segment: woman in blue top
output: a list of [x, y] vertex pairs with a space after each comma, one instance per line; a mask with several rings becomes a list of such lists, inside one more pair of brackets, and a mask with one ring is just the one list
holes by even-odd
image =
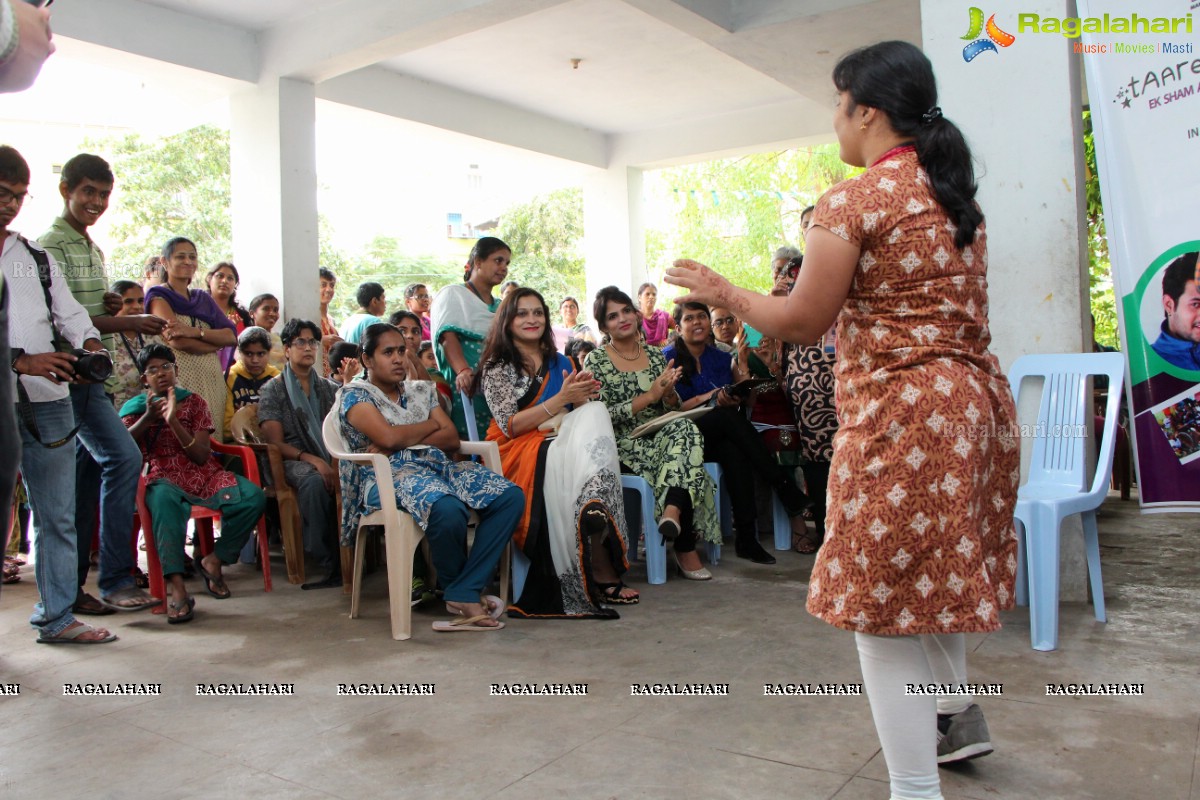
[[[475, 463], [451, 461], [445, 453], [457, 451], [460, 441], [451, 421], [438, 405], [432, 381], [408, 379], [410, 367], [401, 333], [391, 325], [379, 323], [368, 326], [361, 341], [363, 373], [341, 389], [335, 402], [342, 435], [353, 452], [381, 452], [389, 457], [396, 500], [426, 533], [449, 612], [459, 615], [451, 623], [434, 623], [434, 630], [493, 630], [504, 626], [498, 619], [504, 608], [499, 599], [481, 596], [524, 509], [523, 492], [509, 481]], [[342, 535], [358, 529], [358, 517], [378, 510], [380, 501], [372, 469], [344, 461], [340, 463], [343, 503]], [[466, 549], [468, 509], [476, 510], [480, 519], [469, 554]]]
[[794, 475], [780, 466], [740, 407], [743, 398], [736, 396], [726, 387], [748, 377], [729, 355], [713, 346], [710, 313], [706, 304], [688, 302], [675, 306], [674, 319], [679, 333], [675, 344], [663, 349], [663, 357], [673, 361], [682, 371], [676, 386], [684, 410], [711, 402], [715, 409], [695, 421], [704, 437], [704, 457], [721, 465], [732, 505], [736, 556], [762, 564], [773, 564], [777, 561], [758, 542], [755, 483], [760, 482], [775, 491], [792, 521], [793, 531], [805, 531], [803, 512], [812, 503], [795, 483]]

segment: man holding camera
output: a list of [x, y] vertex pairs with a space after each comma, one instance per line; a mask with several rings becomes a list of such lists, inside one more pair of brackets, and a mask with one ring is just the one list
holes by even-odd
[[104, 350], [102, 343], [84, 308], [74, 299], [54, 264], [40, 247], [8, 229], [28, 194], [29, 168], [22, 156], [12, 147], [0, 146], [0, 267], [10, 299], [9, 344], [22, 447], [21, 468], [33, 511], [36, 553], [35, 575], [40, 597], [30, 621], [39, 631], [39, 642], [54, 644], [101, 644], [117, 639], [109, 631], [79, 622], [71, 613], [77, 594], [76, 558], [74, 441], [77, 430], [67, 385], [74, 381], [78, 355], [55, 350], [55, 330], [74, 346], [93, 354]]
[[[108, 376], [93, 375], [91, 381], [78, 374], [69, 389], [74, 417], [80, 428], [74, 448], [76, 460], [75, 526], [78, 538], [77, 551], [78, 594], [73, 611], [78, 614], [101, 615], [149, 608], [159, 602], [135, 585], [130, 529], [142, 456], [114, 409], [111, 396], [116, 378], [111, 375], [111, 355], [119, 332], [152, 336], [160, 333], [166, 321], [151, 314], [116, 316], [105, 305], [109, 282], [102, 253], [87, 232], [107, 210], [115, 176], [104, 158], [86, 153], [74, 156], [63, 165], [59, 190], [65, 209], [38, 241], [53, 258], [71, 294], [90, 316], [91, 323], [102, 335], [102, 341], [109, 355]], [[99, 600], [83, 590], [90, 565], [90, 547], [99, 509], [100, 553]], [[71, 343], [58, 339], [58, 350], [70, 352]]]

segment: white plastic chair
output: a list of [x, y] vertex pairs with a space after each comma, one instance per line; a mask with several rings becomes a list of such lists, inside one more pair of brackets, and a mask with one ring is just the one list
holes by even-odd
[[[1124, 377], [1124, 357], [1119, 353], [1026, 355], [1016, 361], [1008, 376], [1018, 402], [1024, 378], [1045, 378], [1036, 426], [1031, 437], [1033, 444], [1028, 479], [1019, 489], [1015, 513], [1018, 541], [1017, 603], [1030, 605], [1032, 649], [1046, 651], [1057, 648], [1058, 620], [1060, 525], [1065, 517], [1080, 513], [1096, 620], [1106, 621], [1095, 511], [1106, 497], [1111, 475], [1119, 407]], [[1094, 477], [1090, 486], [1086, 484], [1087, 436], [1092, 434], [1094, 414], [1087, 378], [1105, 374], [1109, 381], [1104, 430]]]
[[[392, 639], [405, 640], [411, 638], [411, 592], [413, 558], [424, 533], [411, 516], [400, 507], [395, 497], [390, 463], [383, 454], [351, 453], [338, 428], [338, 413], [336, 407], [324, 420], [322, 428], [324, 442], [332, 457], [373, 468], [380, 499], [381, 510], [360, 518], [355, 544], [350, 619], [358, 618], [366, 537], [363, 530], [369, 526], [383, 526], [384, 530]], [[502, 474], [498, 449], [494, 442], [461, 442], [460, 453], [479, 456], [485, 466], [498, 474]], [[500, 596], [506, 603], [508, 595], [510, 545], [505, 550], [500, 563]], [[471, 524], [477, 523], [477, 516], [471, 512]]]

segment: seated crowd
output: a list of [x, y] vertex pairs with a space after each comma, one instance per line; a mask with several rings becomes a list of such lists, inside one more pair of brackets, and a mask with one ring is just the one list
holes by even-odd
[[[454, 618], [435, 630], [497, 630], [502, 613], [528, 618], [618, 618], [612, 606], [637, 604], [641, 595], [622, 581], [647, 522], [668, 545], [680, 575], [696, 581], [712, 578], [696, 546], [722, 541], [714, 476], [719, 468], [730, 504], [738, 556], [763, 565], [776, 561], [759, 543], [760, 520], [769, 520], [773, 493], [790, 518], [795, 549], [812, 553], [820, 543], [828, 456], [804, 431], [802, 408], [832, 408], [828, 375], [831, 362], [758, 337], [726, 310], [689, 302], [668, 313], [656, 308], [656, 286], [643, 283], [635, 300], [616, 286], [602, 289], [592, 303], [593, 326], [581, 320], [579, 301], [569, 296], [558, 302], [559, 325], [541, 293], [508, 280], [512, 251], [492, 236], [476, 241], [461, 281], [434, 291], [424, 282], [404, 286], [402, 306], [389, 314], [388, 287], [371, 281], [356, 288], [357, 312], [338, 324], [329, 314], [338, 277], [320, 269], [320, 320], [285, 319], [277, 296], [260, 293], [244, 309], [236, 297], [241, 275], [230, 261], [216, 264], [195, 287], [202, 257], [194, 241], [175, 236], [146, 265], [142, 282], [107, 279], [103, 254], [87, 233], [106, 209], [116, 178], [103, 158], [83, 153], [64, 164], [60, 188], [64, 212], [36, 242], [9, 231], [31, 179], [18, 151], [0, 146], [0, 261], [10, 297], [12, 368], [17, 377], [22, 477], [35, 520], [37, 602], [31, 621], [44, 644], [95, 644], [117, 638], [74, 617], [150, 609], [165, 602], [168, 624], [192, 621], [197, 603], [184, 580], [196, 571], [213, 599], [231, 597], [223, 569], [260, 552], [251, 539], [268, 505], [265, 492], [212, 450], [251, 417], [263, 442], [276, 447], [299, 508], [304, 554], [321, 574], [303, 589], [342, 586], [340, 547], [353, 545], [358, 519], [384, 502], [370, 469], [331, 459], [321, 427], [331, 413], [349, 449], [388, 456], [397, 501], [425, 532], [441, 592]], [[161, 565], [167, 598], [149, 596], [129, 531], [140, 480], [145, 483], [147, 541]], [[485, 594], [509, 541], [530, 565], [513, 602]], [[197, 506], [221, 513], [220, 535], [211, 553], [185, 553], [188, 520]], [[623, 499], [622, 474], [644, 478], [654, 493], [655, 518], [630, 528]], [[474, 436], [498, 443], [503, 475], [457, 456], [459, 442]], [[84, 591], [98, 531], [98, 598]], [[669, 411], [689, 411], [648, 432], [641, 428]], [[465, 548], [469, 512], [479, 515], [472, 548]], [[5, 581], [20, 576], [6, 564]]]

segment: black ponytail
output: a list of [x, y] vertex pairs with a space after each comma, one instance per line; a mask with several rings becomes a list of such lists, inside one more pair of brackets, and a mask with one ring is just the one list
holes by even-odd
[[894, 131], [914, 144], [918, 160], [928, 177], [932, 194], [957, 227], [954, 240], [957, 247], [962, 249], [974, 240], [976, 230], [983, 221], [983, 215], [975, 200], [977, 189], [970, 150], [960, 130], [942, 115], [937, 105], [937, 90], [931, 62], [916, 46], [903, 41], [886, 41], [853, 51], [842, 58], [833, 70], [833, 81], [837, 90], [849, 93], [854, 103], [874, 108], [886, 114]]

